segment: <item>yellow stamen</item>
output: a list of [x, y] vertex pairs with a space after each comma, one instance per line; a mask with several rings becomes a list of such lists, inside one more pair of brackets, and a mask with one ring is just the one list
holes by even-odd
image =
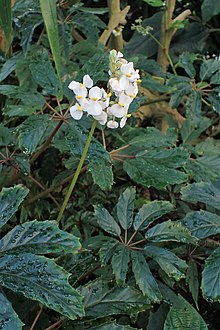
[[81, 82], [80, 85], [81, 88], [84, 87], [84, 86]]
[[80, 99], [83, 97], [80, 95], [78, 95], [77, 98]]
[[120, 102], [118, 102], [118, 105], [122, 107], [125, 105]]
[[106, 95], [110, 98], [112, 95], [112, 93], [110, 92]]
[[82, 109], [80, 105], [78, 105], [77, 108], [79, 111], [82, 111]]
[[97, 101], [97, 98], [92, 98], [93, 101]]
[[142, 81], [143, 80], [139, 79], [138, 78], [137, 83], [141, 83]]
[[129, 94], [130, 97], [133, 98], [136, 96], [133, 94]]
[[128, 74], [127, 72], [126, 77], [130, 78], [132, 76], [129, 72]]
[[131, 114], [127, 114], [127, 118], [130, 118], [131, 116]]

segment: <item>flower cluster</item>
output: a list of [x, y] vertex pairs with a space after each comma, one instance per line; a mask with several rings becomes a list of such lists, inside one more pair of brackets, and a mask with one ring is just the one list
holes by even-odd
[[[126, 121], [129, 116], [128, 112], [129, 106], [138, 93], [138, 88], [137, 83], [140, 81], [139, 70], [135, 70], [132, 62], [129, 62], [123, 58], [123, 54], [114, 50], [110, 51], [110, 68], [109, 72], [110, 78], [108, 84], [109, 93], [102, 88], [97, 87], [99, 86], [94, 86], [93, 81], [88, 74], [83, 77], [83, 83], [73, 81], [68, 85], [69, 89], [73, 90], [77, 102], [70, 109], [70, 113], [73, 118], [77, 120], [80, 120], [84, 112], [90, 115], [102, 125], [107, 123], [107, 127], [112, 128], [116, 128], [120, 125], [121, 129], [125, 125]], [[116, 122], [119, 117], [120, 123]], [[113, 96], [113, 100], [109, 99]]]

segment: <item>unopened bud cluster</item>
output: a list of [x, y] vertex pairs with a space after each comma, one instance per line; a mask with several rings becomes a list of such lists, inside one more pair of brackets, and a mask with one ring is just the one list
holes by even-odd
[[70, 115], [76, 120], [80, 120], [85, 112], [88, 115], [90, 115], [102, 125], [107, 124], [107, 127], [111, 128], [124, 127], [127, 119], [129, 117], [128, 110], [131, 103], [138, 93], [138, 87], [137, 83], [140, 82], [139, 70], [135, 70], [134, 67], [133, 62], [129, 62], [123, 58], [123, 54], [114, 50], [110, 51], [109, 64], [109, 72], [110, 78], [108, 84], [108, 92], [98, 86], [94, 86], [93, 81], [87, 73], [83, 78], [83, 82], [81, 83], [74, 81], [71, 82], [68, 87], [74, 92], [76, 101], [75, 105], [70, 108]]

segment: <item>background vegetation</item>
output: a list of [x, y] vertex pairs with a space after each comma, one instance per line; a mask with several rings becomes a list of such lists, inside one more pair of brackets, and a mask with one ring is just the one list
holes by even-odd
[[[93, 0], [84, 1], [72, 0], [0, 0], [0, 103], [1, 107], [0, 142], [0, 225], [1, 229], [0, 250], [0, 329], [88, 329], [113, 330], [143, 329], [152, 330], [219, 329], [220, 295], [220, 121], [220, 85], [219, 36], [220, 2], [213, 0], [166, 0], [105, 1]], [[142, 81], [139, 87], [139, 95], [132, 104], [131, 115], [123, 129], [104, 130], [106, 146], [102, 144], [102, 126], [97, 127], [83, 168], [58, 228], [56, 219], [81, 156], [91, 125], [91, 118], [86, 116], [80, 121], [74, 121], [69, 114], [69, 106], [75, 102], [67, 85], [73, 80], [81, 81], [86, 73], [101, 87], [108, 81], [109, 49], [119, 49], [140, 71]]]

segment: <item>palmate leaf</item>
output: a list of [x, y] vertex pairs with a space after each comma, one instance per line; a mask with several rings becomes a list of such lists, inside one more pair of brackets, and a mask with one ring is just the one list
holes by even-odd
[[152, 258], [158, 263], [161, 268], [168, 276], [173, 278], [177, 281], [185, 277], [185, 272], [188, 266], [187, 266], [186, 262], [175, 255], [175, 254], [168, 250], [163, 248], [151, 245], [146, 245], [144, 249], [146, 254]]
[[65, 316], [69, 317], [70, 319], [74, 319], [78, 316], [83, 316], [84, 313], [80, 294], [69, 285], [68, 280], [69, 274], [51, 260], [42, 256], [38, 256], [28, 253], [16, 255], [8, 255], [0, 258], [0, 284], [12, 290], [17, 293], [21, 293], [28, 298], [38, 301], [50, 308], [55, 310]]
[[50, 118], [49, 115], [45, 114], [43, 115], [35, 115], [28, 118], [19, 126], [18, 133], [19, 147], [27, 154], [32, 154], [36, 149], [48, 127], [50, 122]]
[[149, 307], [149, 300], [142, 295], [139, 291], [129, 286], [117, 287], [119, 286], [112, 286], [110, 282], [100, 279], [94, 281], [89, 283], [81, 288], [80, 292], [84, 298], [84, 304], [86, 315], [87, 317], [95, 319], [111, 315], [118, 314], [134, 313], [142, 311]]
[[129, 187], [131, 188], [127, 188], [120, 196], [117, 205], [116, 204], [117, 216], [118, 220], [123, 229], [128, 229], [131, 227], [133, 220], [134, 198], [135, 200], [135, 188], [133, 187]]
[[218, 1], [212, 0], [204, 0], [202, 4], [201, 11], [202, 9], [202, 17], [204, 22], [205, 22], [209, 21], [212, 17], [220, 13], [220, 3]]
[[13, 330], [11, 329], [21, 330], [23, 324], [14, 310], [11, 304], [7, 299], [1, 292], [0, 295], [0, 328], [3, 330]]
[[168, 221], [158, 224], [152, 228], [147, 231], [145, 235], [146, 239], [152, 242], [162, 242], [173, 241], [191, 244], [196, 244], [197, 240], [196, 238], [192, 236], [188, 228], [185, 227], [179, 222], [168, 220]]
[[220, 233], [220, 216], [217, 215], [206, 211], [200, 210], [202, 211], [197, 211], [189, 212], [186, 216], [186, 217], [181, 220], [184, 225], [190, 230], [192, 235], [200, 239], [203, 239], [212, 235], [215, 235]]
[[135, 217], [133, 225], [135, 230], [139, 230], [140, 231], [145, 229], [153, 222], [157, 219], [169, 212], [173, 209], [173, 205], [170, 203], [166, 201], [154, 201], [147, 204], [144, 204], [139, 211]]
[[132, 264], [132, 268], [135, 278], [137, 284], [145, 296], [147, 296], [152, 302], [157, 303], [161, 301], [162, 297], [158, 287], [158, 285], [152, 274], [146, 261], [142, 253], [138, 251], [132, 251], [131, 254]]
[[220, 302], [220, 251], [220, 247], [219, 247], [206, 259], [204, 268], [202, 274], [202, 282], [201, 286], [203, 294], [204, 297], [211, 300], [212, 301], [216, 301]]
[[200, 182], [198, 183], [194, 183], [186, 186], [181, 189], [182, 197], [182, 199], [190, 202], [196, 204], [194, 203], [200, 202], [204, 203], [209, 206], [213, 207], [219, 210], [220, 210], [220, 202], [219, 204], [220, 196], [220, 190], [215, 187], [212, 183]]
[[41, 254], [55, 252], [71, 253], [75, 253], [79, 250], [81, 246], [78, 238], [66, 232], [59, 229], [57, 225], [56, 221], [42, 221], [44, 222], [34, 220], [15, 227], [3, 237], [0, 241], [0, 254], [13, 254], [29, 252], [30, 253]]
[[105, 231], [115, 236], [120, 236], [121, 232], [121, 230], [119, 226], [112, 216], [110, 214], [107, 209], [104, 208], [100, 206], [96, 206], [95, 209], [95, 216], [97, 219], [97, 221], [101, 228]]
[[20, 205], [24, 199], [27, 195], [29, 191], [27, 188], [21, 185], [16, 185], [16, 186], [9, 188], [3, 188], [0, 194], [0, 228], [13, 216], [18, 209]]
[[128, 247], [126, 245], [118, 244], [118, 245], [114, 251], [111, 262], [113, 273], [115, 276], [117, 284], [122, 284], [125, 282], [126, 278], [127, 270], [128, 270], [129, 256], [130, 255]]
[[208, 330], [208, 328], [205, 322], [200, 315], [183, 297], [179, 296], [178, 296], [180, 303], [178, 307], [176, 306], [171, 307], [170, 311], [168, 312], [166, 320], [164, 326], [163, 330], [174, 330], [193, 329], [204, 330]]

